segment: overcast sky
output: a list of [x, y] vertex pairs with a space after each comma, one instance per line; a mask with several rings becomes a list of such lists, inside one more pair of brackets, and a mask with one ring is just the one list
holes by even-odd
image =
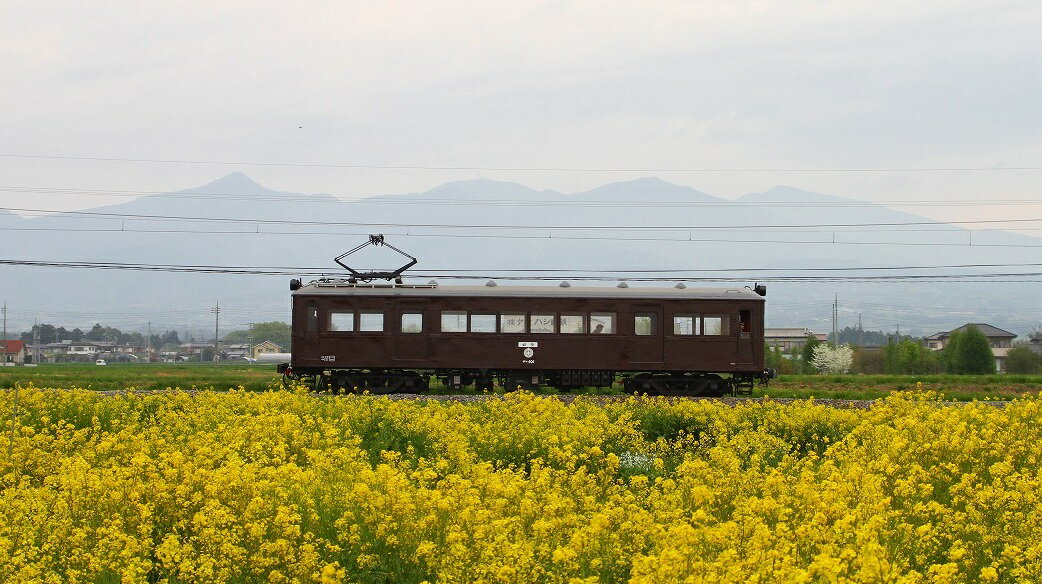
[[[491, 2], [271, 2], [56, 2], [7, 0], [0, 5], [0, 155], [0, 186], [140, 191], [182, 189], [202, 184], [238, 169], [270, 188], [295, 192], [326, 192], [345, 197], [424, 190], [447, 181], [480, 177], [520, 182], [539, 189], [579, 191], [612, 181], [651, 175], [721, 196], [735, 197], [781, 184], [867, 200], [1042, 199], [1042, 171], [932, 172], [753, 172], [768, 169], [853, 169], [1042, 167], [1042, 3], [1035, 1], [923, 1]], [[32, 156], [415, 167], [625, 169], [747, 169], [743, 172], [655, 172], [368, 169], [277, 165], [167, 164], [37, 158]], [[60, 208], [91, 207], [108, 201], [96, 196], [63, 197], [6, 191], [0, 202]], [[928, 212], [954, 217], [1042, 213], [1041, 207], [958, 209]]]

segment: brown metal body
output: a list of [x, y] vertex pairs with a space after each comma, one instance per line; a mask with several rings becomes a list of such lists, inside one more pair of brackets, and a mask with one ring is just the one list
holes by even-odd
[[[322, 284], [312, 283], [293, 292], [293, 339], [292, 368], [297, 371], [322, 370], [530, 370], [534, 371], [589, 370], [624, 372], [757, 373], [764, 371], [764, 298], [747, 289], [602, 288], [421, 286]], [[553, 333], [525, 333], [493, 332], [449, 332], [441, 330], [442, 311], [464, 311], [469, 314], [496, 315], [509, 314], [553, 314], [558, 323]], [[585, 314], [588, 322], [590, 313], [614, 313], [614, 334], [565, 334], [560, 331], [560, 314]], [[676, 315], [723, 315], [728, 321], [726, 335], [677, 335], [673, 324]], [[352, 331], [332, 330], [331, 312], [353, 312]], [[382, 314], [382, 331], [361, 331], [359, 313]], [[636, 335], [636, 315], [653, 320], [652, 334]], [[422, 314], [421, 332], [403, 332], [403, 313], [414, 323]]]

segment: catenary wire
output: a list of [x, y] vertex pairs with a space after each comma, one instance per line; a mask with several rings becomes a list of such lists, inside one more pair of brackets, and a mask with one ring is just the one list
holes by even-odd
[[[680, 243], [757, 243], [825, 245], [920, 246], [935, 246], [993, 248], [1041, 248], [1042, 244], [1011, 244], [963, 242], [909, 242], [887, 241], [845, 241], [831, 238], [818, 240], [754, 239], [690, 237], [679, 237], [574, 236], [549, 233], [544, 235], [474, 234], [465, 234], [390, 232], [384, 231], [383, 235], [423, 238], [465, 238], [522, 240], [613, 241]], [[353, 232], [311, 231], [235, 230], [171, 229], [97, 228], [19, 227], [0, 227], [0, 231], [46, 231], [92, 233], [126, 233], [243, 235], [338, 236], [367, 237], [369, 233]], [[899, 230], [899, 232], [925, 231], [930, 232], [967, 234], [966, 230]], [[887, 230], [860, 230], [852, 233], [874, 233]], [[833, 235], [828, 231], [805, 231], [802, 233], [819, 233], [823, 235]], [[787, 231], [784, 233], [799, 233], [799, 231]]]
[[1031, 223], [1041, 222], [1042, 218], [985, 219], [939, 222], [933, 221], [840, 223], [780, 224], [714, 225], [684, 226], [661, 225], [657, 226], [639, 225], [513, 225], [491, 224], [458, 224], [324, 221], [316, 220], [227, 218], [212, 217], [97, 212], [93, 211], [65, 211], [49, 209], [10, 207], [0, 207], [2, 211], [108, 218], [112, 219], [205, 222], [259, 225], [344, 226], [387, 227], [433, 229], [530, 230], [593, 231], [600, 230], [623, 231], [664, 231], [668, 232], [702, 230], [772, 229], [801, 228], [849, 228], [854, 227], [980, 224]]
[[[157, 272], [282, 276], [293, 276], [328, 277], [332, 273], [328, 270], [312, 272], [305, 269], [294, 269], [251, 267], [203, 266], [99, 262], [67, 262], [16, 260], [0, 260], [0, 265], [9, 265], [38, 267]], [[1008, 272], [952, 274], [848, 275], [841, 276], [827, 275], [769, 275], [756, 278], [760, 282], [874, 282], [939, 281], [992, 281], [999, 278], [1008, 278], [1012, 282], [1023, 282], [1020, 278], [1042, 278], [1042, 271], [1034, 272]], [[678, 280], [706, 282], [749, 282], [748, 277], [700, 276], [674, 275], [670, 277], [657, 277], [647, 276], [633, 277], [576, 275], [567, 275], [564, 280], [599, 282], [623, 280], [634, 282], [674, 282]], [[548, 276], [533, 274], [518, 276], [480, 274], [422, 273], [409, 274], [416, 278], [480, 280], [478, 279], [493, 279], [507, 281], [554, 281], [563, 279], [561, 275]], [[345, 274], [336, 273], [339, 277]]]

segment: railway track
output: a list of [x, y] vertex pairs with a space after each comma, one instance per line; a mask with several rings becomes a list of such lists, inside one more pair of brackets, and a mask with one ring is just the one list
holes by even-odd
[[[439, 394], [393, 393], [389, 394], [372, 395], [371, 397], [399, 400], [451, 402], [465, 403], [485, 401], [495, 399], [503, 399], [507, 394]], [[672, 401], [706, 401], [734, 406], [746, 404], [771, 403], [784, 405], [808, 400], [800, 398], [779, 398], [745, 397], [664, 396], [660, 398]], [[606, 403], [624, 401], [632, 396], [626, 394], [606, 395], [559, 393], [540, 396], [556, 399], [569, 404], [579, 397], [589, 400]], [[881, 400], [821, 399], [815, 398], [814, 403], [841, 409], [868, 409]], [[203, 390], [178, 390], [168, 389], [163, 390], [132, 391], [122, 390], [98, 390], [98, 394], [113, 396], [130, 394], [145, 395], [178, 391], [193, 394]], [[313, 397], [347, 398], [357, 394], [332, 395], [327, 393], [310, 393]], [[1001, 400], [978, 402], [997, 407], [1004, 407], [1010, 402]], [[948, 406], [964, 405], [975, 402], [954, 401], [938, 402]]]

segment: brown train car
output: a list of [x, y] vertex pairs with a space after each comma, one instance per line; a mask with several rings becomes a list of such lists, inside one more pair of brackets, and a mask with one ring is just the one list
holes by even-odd
[[531, 286], [455, 286], [351, 283], [345, 280], [322, 280], [292, 287], [292, 360], [282, 368], [290, 376], [315, 380], [316, 388], [379, 393], [424, 391], [434, 376], [455, 389], [473, 384], [478, 389], [492, 389], [497, 381], [505, 389], [531, 389], [545, 384], [563, 390], [585, 387], [606, 387], [621, 377], [628, 391], [665, 394], [713, 395], [750, 390], [756, 380], [767, 381], [773, 373], [764, 369], [764, 324], [765, 288], [690, 288]]

